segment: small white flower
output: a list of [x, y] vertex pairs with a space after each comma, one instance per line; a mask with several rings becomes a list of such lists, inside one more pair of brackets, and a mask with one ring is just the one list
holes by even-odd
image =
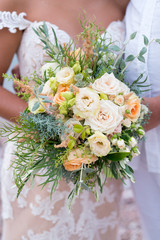
[[115, 146], [117, 145], [117, 138], [113, 138], [111, 141], [112, 145]]
[[119, 152], [130, 152], [129, 146], [128, 148], [127, 145], [124, 149], [120, 149]]
[[141, 138], [145, 135], [145, 131], [144, 130], [140, 128], [140, 129], [137, 130], [137, 132], [140, 138]]
[[114, 100], [114, 101], [117, 105], [122, 106], [124, 103], [124, 99], [123, 95], [117, 95]]
[[108, 139], [105, 135], [98, 131], [96, 131], [95, 134], [94, 134], [88, 138], [88, 140], [92, 153], [96, 155], [97, 156], [105, 156], [109, 153], [111, 149], [110, 145], [110, 141]]
[[132, 157], [137, 157], [140, 153], [139, 149], [137, 148], [139, 147], [135, 147], [131, 149], [131, 153]]
[[76, 94], [76, 101], [74, 107], [73, 105], [73, 110], [74, 114], [83, 118], [91, 117], [96, 114], [96, 113], [99, 109], [100, 101], [99, 96], [95, 91], [91, 89], [86, 87], [87, 88], [81, 88], [79, 89], [79, 93]]
[[117, 141], [117, 144], [118, 148], [123, 149], [125, 148], [125, 143], [123, 139], [121, 139]]
[[45, 64], [41, 67], [41, 72], [43, 79], [44, 77], [44, 73], [46, 70], [46, 76], [48, 79], [49, 75], [48, 72], [50, 68], [56, 75], [56, 72], [60, 70], [59, 65], [57, 62], [50, 62]]
[[122, 123], [124, 126], [129, 128], [131, 125], [131, 120], [126, 118], [124, 119], [123, 119]]
[[131, 137], [129, 141], [129, 146], [132, 148], [136, 146], [137, 144], [137, 140], [133, 137]]
[[74, 80], [74, 74], [75, 76], [73, 69], [69, 67], [65, 67], [63, 68], [59, 71], [56, 73], [56, 79], [59, 84], [67, 85], [71, 84]]

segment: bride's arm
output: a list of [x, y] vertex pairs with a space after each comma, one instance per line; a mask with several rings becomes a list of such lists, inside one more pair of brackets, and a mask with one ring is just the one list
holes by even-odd
[[146, 104], [151, 112], [151, 114], [148, 124], [145, 125], [145, 130], [147, 131], [152, 129], [153, 128], [157, 127], [160, 123], [160, 96], [155, 96], [157, 97], [148, 98], [144, 98], [144, 102], [142, 103]]
[[0, 116], [1, 116], [9, 120], [15, 121], [15, 116], [16, 118], [19, 114], [21, 112], [26, 108], [27, 104], [27, 103], [22, 100], [2, 87], [3, 79], [2, 74], [6, 72], [9, 66], [13, 56], [16, 52], [18, 48], [21, 38], [22, 32], [18, 30], [15, 34], [11, 34], [8, 30], [4, 28], [3, 30], [0, 30], [0, 85], [1, 83], [0, 90]]

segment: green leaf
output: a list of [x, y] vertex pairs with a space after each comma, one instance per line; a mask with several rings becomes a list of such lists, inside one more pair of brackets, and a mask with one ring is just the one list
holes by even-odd
[[74, 140], [70, 140], [68, 144], [68, 148], [70, 149], [74, 149], [73, 148], [75, 145], [76, 141]]
[[130, 35], [130, 39], [133, 40], [136, 36], [137, 32], [135, 32]]
[[33, 112], [37, 110], [40, 106], [40, 104], [37, 100], [37, 103], [36, 101], [32, 109]]
[[139, 55], [138, 58], [138, 60], [144, 63], [145, 63], [145, 58], [144, 57]]
[[83, 134], [81, 136], [83, 141], [84, 139], [85, 141], [85, 131], [81, 133]]
[[113, 178], [114, 177], [110, 168], [105, 165], [103, 165], [103, 171], [106, 177], [111, 178]]
[[128, 62], [130, 62], [134, 60], [135, 59], [134, 55], [129, 55], [126, 59], [125, 61]]
[[114, 161], [118, 161], [122, 160], [130, 154], [130, 152], [112, 152], [114, 153], [110, 153], [106, 156], [108, 160]]
[[143, 47], [140, 52], [139, 55], [139, 56], [143, 56], [147, 51], [147, 48], [145, 47]]
[[46, 36], [48, 36], [49, 35], [48, 30], [48, 28], [44, 20], [43, 25], [44, 31]]
[[110, 50], [118, 52], [121, 50], [117, 45], [111, 45], [109, 48]]
[[84, 168], [83, 171], [87, 173], [92, 173], [96, 171], [95, 169], [91, 168]]
[[82, 181], [81, 185], [85, 190], [90, 191], [92, 190], [83, 182]]
[[73, 127], [74, 132], [78, 133], [82, 132], [84, 128], [82, 128], [84, 127], [78, 124], [75, 124]]
[[144, 35], [143, 34], [144, 39], [144, 43], [147, 47], [149, 43], [149, 42], [148, 38]]

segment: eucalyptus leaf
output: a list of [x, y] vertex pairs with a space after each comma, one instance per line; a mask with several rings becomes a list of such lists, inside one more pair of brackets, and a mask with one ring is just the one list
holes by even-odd
[[44, 86], [45, 85], [41, 84], [38, 89], [38, 90], [39, 95], [42, 91]]
[[37, 110], [40, 106], [40, 103], [38, 101], [34, 103], [32, 110], [33, 112]]
[[120, 47], [119, 47], [116, 45], [111, 45], [109, 48], [110, 50], [118, 52], [121, 50]]
[[137, 32], [135, 32], [130, 35], [130, 39], [133, 40], [136, 36]]
[[134, 60], [135, 59], [134, 55], [129, 55], [126, 59], [125, 61], [128, 62], [130, 62]]
[[138, 58], [138, 60], [144, 63], [145, 63], [145, 58], [144, 57], [139, 55]]
[[143, 47], [140, 52], [139, 55], [139, 56], [143, 56], [147, 51], [147, 48], [145, 47]]
[[143, 34], [144, 39], [144, 43], [147, 47], [149, 43], [149, 42], [148, 38], [144, 35]]
[[87, 173], [94, 173], [96, 170], [92, 168], [84, 168], [83, 171]]

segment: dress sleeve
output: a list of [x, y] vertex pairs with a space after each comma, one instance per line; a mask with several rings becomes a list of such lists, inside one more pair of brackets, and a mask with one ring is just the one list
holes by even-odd
[[1, 11], [0, 12], [0, 30], [4, 28], [8, 28], [8, 30], [12, 33], [16, 33], [17, 29], [22, 30], [23, 30], [30, 26], [31, 22], [23, 18], [26, 16], [26, 13], [22, 12], [23, 13], [18, 14], [14, 11], [15, 12]]

